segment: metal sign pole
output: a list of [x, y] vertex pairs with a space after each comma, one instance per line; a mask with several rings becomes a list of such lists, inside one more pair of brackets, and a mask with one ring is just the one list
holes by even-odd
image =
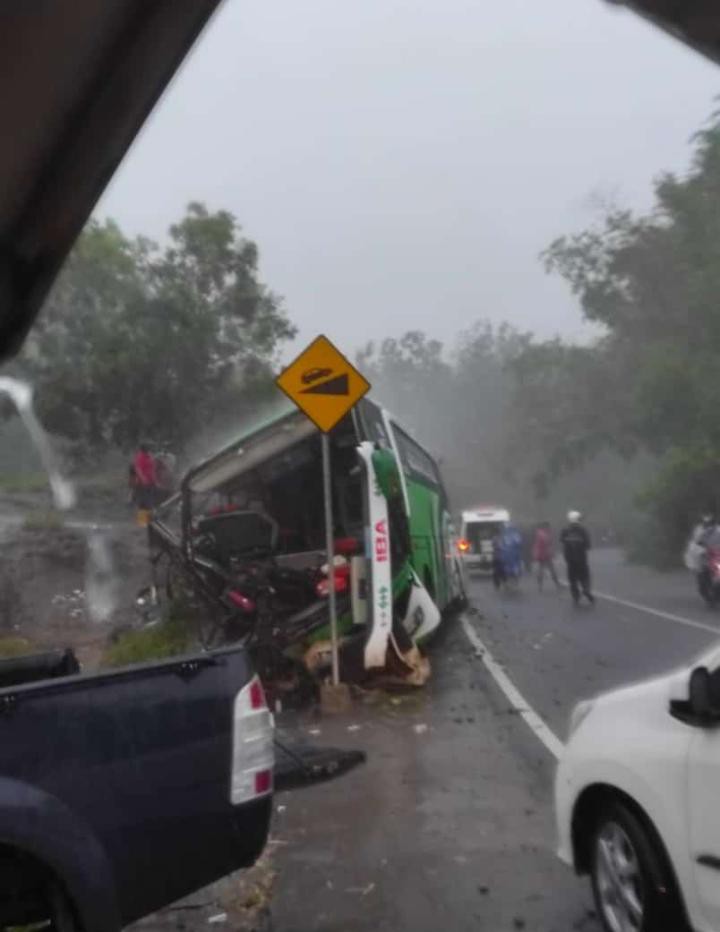
[[323, 477], [327, 559], [328, 567], [329, 601], [332, 657], [332, 682], [336, 687], [339, 683], [339, 665], [336, 600], [334, 570], [334, 524], [333, 519], [329, 438], [327, 432], [321, 434], [322, 451]]

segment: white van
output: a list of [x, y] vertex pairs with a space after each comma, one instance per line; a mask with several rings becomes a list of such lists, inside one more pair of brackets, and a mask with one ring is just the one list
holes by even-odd
[[508, 510], [500, 507], [490, 506], [483, 506], [476, 509], [463, 511], [461, 515], [461, 527], [458, 545], [465, 566], [468, 571], [491, 571], [493, 563], [493, 549], [492, 540], [504, 524], [510, 520], [510, 514]]

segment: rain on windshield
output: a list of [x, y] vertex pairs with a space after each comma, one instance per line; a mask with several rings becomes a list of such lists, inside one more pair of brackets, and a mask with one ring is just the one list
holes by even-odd
[[[710, 655], [720, 623], [720, 441], [717, 386], [720, 150], [716, 65], [627, 10], [594, 0], [476, 5], [467, 2], [255, 3], [226, 0], [85, 225], [24, 345], [0, 378], [0, 701], [53, 703], [46, 683], [81, 676], [77, 703], [104, 709], [98, 738], [166, 808], [158, 821], [132, 814], [140, 793], [107, 779], [108, 814], [86, 816], [119, 909], [107, 928], [329, 930], [513, 929], [648, 932], [720, 928], [720, 819], [707, 813], [720, 766], [720, 683], [692, 658]], [[19, 858], [0, 821], [0, 878], [7, 848], [13, 892], [0, 907], [0, 927], [91, 930], [80, 891], [32, 847]], [[203, 826], [219, 847], [202, 870], [172, 847], [232, 802], [241, 832], [261, 840], [233, 860], [215, 822]], [[240, 689], [256, 674], [247, 714], [274, 747], [274, 763], [243, 748]], [[98, 789], [76, 746], [68, 777], [59, 744], [48, 741], [48, 769], [58, 768], [57, 799], [74, 780]], [[148, 712], [144, 724], [108, 692], [133, 675]], [[154, 753], [174, 741], [153, 718], [163, 706], [187, 729], [163, 765]], [[202, 780], [208, 763], [218, 798], [181, 802], [179, 786]], [[129, 823], [159, 834], [143, 859], [126, 840]], [[245, 680], [213, 679], [203, 671], [240, 655]], [[185, 698], [163, 690], [163, 663], [187, 689]], [[265, 800], [261, 829], [241, 820]], [[688, 786], [665, 778], [687, 760]], [[191, 745], [198, 756], [185, 771], [178, 762]], [[148, 882], [154, 870], [184, 880]], [[241, 798], [241, 771], [255, 781]]]

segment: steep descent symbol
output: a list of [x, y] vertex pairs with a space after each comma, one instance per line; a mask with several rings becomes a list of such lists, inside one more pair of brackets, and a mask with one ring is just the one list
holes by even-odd
[[349, 394], [349, 381], [347, 372], [336, 377], [302, 390], [300, 394], [317, 394], [336, 395], [340, 396]]
[[319, 335], [276, 378], [276, 384], [309, 419], [322, 431], [326, 433], [332, 430], [370, 389], [370, 384], [351, 362], [323, 335]]

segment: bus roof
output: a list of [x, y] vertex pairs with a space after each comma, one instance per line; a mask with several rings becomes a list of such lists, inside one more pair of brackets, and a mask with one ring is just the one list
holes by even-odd
[[510, 520], [510, 515], [509, 510], [496, 506], [482, 506], [476, 509], [465, 510], [461, 512], [462, 521], [466, 523], [475, 522], [501, 522]]

